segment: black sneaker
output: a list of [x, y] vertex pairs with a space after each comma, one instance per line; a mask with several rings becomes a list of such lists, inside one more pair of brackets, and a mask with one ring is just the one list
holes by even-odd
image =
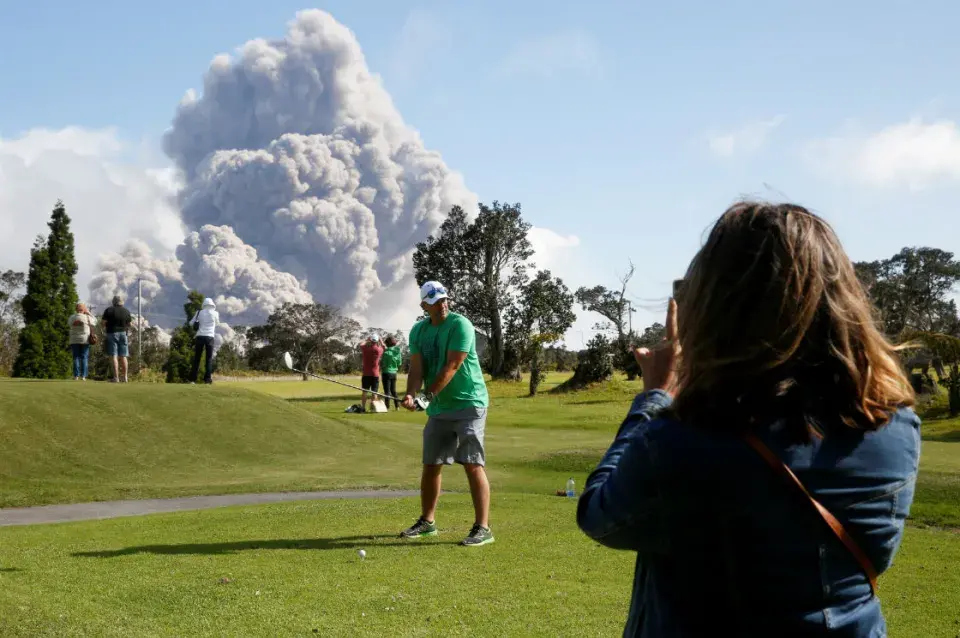
[[418, 538], [436, 536], [438, 532], [435, 522], [428, 522], [421, 516], [415, 523], [413, 526], [401, 532], [400, 536], [403, 538]]
[[493, 543], [495, 539], [490, 529], [483, 527], [478, 524], [474, 524], [469, 534], [460, 544], [469, 547], [480, 546]]

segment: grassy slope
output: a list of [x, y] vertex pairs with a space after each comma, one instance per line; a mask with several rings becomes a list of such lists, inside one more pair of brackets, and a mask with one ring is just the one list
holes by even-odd
[[[418, 487], [423, 414], [400, 413], [355, 415], [342, 412], [357, 397], [341, 395], [342, 388], [320, 382], [265, 382], [214, 386], [76, 384], [72, 382], [7, 382], [0, 384], [0, 507], [111, 499], [279, 490], [302, 490], [359, 487]], [[633, 389], [619, 388], [607, 392], [606, 399], [614, 402], [599, 407], [581, 399], [520, 399], [501, 396], [518, 390], [496, 386], [487, 434], [493, 484], [496, 489], [549, 493], [562, 486], [569, 473], [575, 472], [580, 483], [606, 445]], [[446, 488], [467, 489], [460, 473], [449, 473]]]
[[[300, 490], [369, 487], [417, 488], [422, 413], [345, 414], [342, 409], [357, 399], [339, 386], [313, 380], [197, 386], [78, 384], [71, 382], [0, 382], [0, 507], [80, 501], [277, 490]], [[490, 477], [494, 490], [548, 494], [561, 487], [569, 475], [581, 484], [612, 436], [638, 386], [616, 380], [597, 390], [562, 396], [543, 394], [534, 399], [523, 397], [525, 385], [492, 384], [487, 436]], [[936, 405], [925, 422], [922, 466], [913, 518], [930, 525], [960, 528], [960, 422], [944, 418]], [[467, 484], [459, 472], [449, 472], [445, 478], [447, 489], [464, 490]], [[547, 389], [561, 380], [555, 376], [546, 383]]]
[[[616, 428], [636, 387], [617, 382], [579, 395], [523, 398], [517, 386], [493, 384], [488, 434], [496, 545], [473, 553], [452, 546], [472, 520], [468, 496], [444, 497], [438, 519], [444, 534], [440, 541], [407, 548], [390, 537], [416, 516], [417, 499], [377, 502], [308, 502], [28, 528], [0, 528], [0, 635], [313, 635], [426, 635], [440, 631], [450, 635], [618, 635], [626, 610], [633, 556], [603, 549], [585, 540], [573, 524], [571, 501], [547, 496], [572, 474], [580, 485]], [[352, 415], [341, 411], [356, 398], [324, 382], [269, 382], [202, 387], [0, 382], [0, 502], [49, 502], [137, 496], [366, 485], [416, 485], [422, 414]], [[911, 527], [893, 568], [881, 580], [882, 596], [892, 635], [955, 636], [960, 617], [960, 533]], [[960, 423], [942, 418], [926, 418], [922, 473], [913, 513], [918, 521], [960, 528]], [[446, 488], [466, 489], [460, 472], [445, 475]], [[365, 547], [371, 556], [361, 565], [354, 551]]]
[[1, 382], [0, 393], [0, 506], [127, 498], [386, 484], [396, 481], [395, 467], [368, 466], [370, 455], [389, 457], [391, 451], [387, 440], [361, 428], [343, 428], [285, 401], [237, 387], [217, 387], [134, 384]]

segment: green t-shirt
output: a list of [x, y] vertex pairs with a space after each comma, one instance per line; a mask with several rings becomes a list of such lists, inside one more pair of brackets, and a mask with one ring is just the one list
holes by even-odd
[[400, 346], [393, 346], [387, 348], [383, 353], [380, 364], [382, 373], [393, 374], [397, 374], [402, 362], [402, 352]]
[[488, 394], [476, 350], [476, 337], [472, 323], [464, 316], [451, 312], [440, 326], [434, 326], [428, 317], [415, 324], [410, 334], [409, 347], [411, 355], [420, 354], [423, 362], [423, 388], [428, 389], [447, 360], [447, 351], [467, 352], [467, 357], [449, 383], [441, 390], [428, 407], [427, 412], [429, 416], [475, 407], [488, 407]]

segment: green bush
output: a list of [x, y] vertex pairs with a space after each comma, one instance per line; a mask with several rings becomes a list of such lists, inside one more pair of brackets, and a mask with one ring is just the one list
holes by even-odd
[[612, 344], [603, 334], [598, 334], [589, 341], [586, 350], [580, 353], [578, 364], [571, 379], [553, 389], [551, 392], [565, 392], [582, 388], [594, 383], [609, 379], [613, 373], [613, 364], [611, 354]]

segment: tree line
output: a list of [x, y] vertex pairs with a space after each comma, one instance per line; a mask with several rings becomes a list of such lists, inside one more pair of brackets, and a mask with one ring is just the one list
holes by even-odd
[[[534, 253], [528, 238], [530, 227], [522, 218], [519, 205], [502, 205], [495, 201], [492, 206], [481, 205], [477, 215], [471, 222], [462, 208], [454, 207], [437, 235], [418, 245], [413, 259], [419, 285], [428, 279], [441, 280], [452, 292], [453, 309], [469, 318], [486, 341], [483, 366], [493, 377], [519, 379], [524, 370], [530, 373], [530, 393], [536, 393], [547, 369], [569, 370], [578, 364], [577, 355], [562, 346], [563, 335], [575, 322], [575, 296], [560, 279], [527, 263]], [[38, 237], [31, 252], [29, 273], [7, 271], [0, 281], [0, 370], [12, 376], [38, 378], [69, 378], [71, 361], [68, 349], [68, 319], [79, 299], [75, 281], [77, 270], [70, 221], [62, 202], [58, 201], [51, 217], [48, 235]], [[300, 369], [331, 374], [355, 373], [360, 363], [356, 347], [363, 333], [371, 332], [330, 304], [285, 304], [270, 315], [262, 326], [233, 326], [237, 339], [220, 346], [216, 359], [217, 371], [281, 371], [281, 353], [289, 351]], [[193, 356], [194, 327], [189, 322], [203, 302], [200, 291], [189, 291], [185, 299], [183, 323], [176, 326], [168, 337], [156, 327], [130, 331], [130, 348], [135, 371], [141, 380], [184, 382], [188, 378]], [[91, 378], [105, 378], [109, 368], [103, 346], [93, 345], [90, 358]], [[405, 349], [407, 328], [392, 333]]]
[[[527, 237], [530, 226], [522, 218], [519, 204], [502, 205], [495, 201], [491, 207], [481, 204], [477, 218], [470, 223], [464, 210], [455, 206], [437, 234], [418, 245], [413, 259], [418, 284], [433, 279], [446, 283], [452, 291], [457, 311], [467, 316], [491, 343], [483, 367], [495, 378], [517, 378], [522, 367], [531, 371], [531, 394], [535, 394], [544, 346], [553, 349], [575, 320], [573, 305], [602, 318], [594, 327], [598, 332], [583, 349], [575, 354], [574, 376], [555, 391], [566, 391], [608, 378], [617, 370], [634, 380], [640, 373], [632, 353], [632, 346], [650, 346], [662, 340], [665, 330], [659, 322], [634, 332], [630, 320], [633, 309], [626, 289], [636, 270], [632, 263], [614, 286], [581, 287], [571, 294], [563, 282], [546, 271], [538, 271], [531, 277], [529, 259], [534, 253]], [[928, 247], [906, 247], [890, 258], [854, 264], [857, 274], [876, 308], [878, 322], [892, 342], [920, 345], [904, 352], [904, 365], [927, 361], [951, 365], [960, 362], [960, 315], [953, 295], [960, 280], [960, 262], [949, 251]], [[956, 411], [960, 409], [960, 370], [955, 364], [951, 371], [943, 367], [938, 374], [951, 388]]]
[[520, 204], [504, 204], [494, 201], [491, 206], [480, 203], [477, 215], [471, 222], [462, 207], [454, 206], [437, 234], [418, 244], [412, 258], [418, 286], [432, 280], [441, 281], [450, 291], [453, 310], [467, 317], [488, 343], [482, 362], [484, 368], [493, 378], [519, 380], [523, 368], [530, 370], [529, 394], [535, 395], [544, 376], [544, 348], [555, 348], [575, 321], [574, 297], [562, 280], [547, 270], [537, 270], [529, 261], [534, 252], [528, 236], [531, 225], [522, 219]]
[[[658, 322], [634, 332], [630, 319], [633, 308], [626, 289], [636, 271], [632, 263], [613, 286], [598, 285], [570, 290], [560, 278], [530, 262], [534, 254], [529, 238], [530, 224], [523, 219], [520, 204], [502, 204], [496, 200], [489, 206], [481, 203], [472, 220], [461, 207], [453, 207], [438, 232], [417, 245], [412, 259], [418, 286], [431, 279], [443, 282], [450, 289], [452, 309], [470, 319], [486, 344], [481, 363], [492, 378], [518, 380], [527, 372], [530, 394], [536, 394], [547, 370], [574, 371], [570, 380], [555, 391], [563, 391], [606, 379], [618, 370], [633, 380], [640, 374], [630, 350], [633, 345], [651, 345], [661, 340], [665, 329]], [[49, 233], [35, 240], [27, 274], [10, 270], [0, 274], [0, 373], [33, 378], [69, 378], [71, 365], [68, 349], [68, 320], [78, 300], [73, 236], [65, 206], [58, 200], [48, 223]], [[906, 247], [888, 259], [855, 263], [856, 271], [877, 310], [880, 323], [895, 343], [917, 338], [924, 345], [919, 354], [951, 364], [960, 361], [960, 315], [952, 295], [960, 278], [960, 263], [951, 252], [929, 247]], [[300, 369], [329, 374], [355, 373], [361, 363], [355, 346], [367, 329], [332, 305], [286, 303], [270, 315], [262, 326], [233, 326], [237, 338], [218, 349], [216, 368], [221, 372], [279, 372], [281, 353], [290, 351]], [[131, 332], [130, 348], [142, 380], [186, 382], [191, 367], [195, 333], [190, 321], [204, 300], [200, 291], [189, 291], [184, 304], [184, 319], [167, 338], [157, 327]], [[599, 317], [596, 334], [581, 351], [568, 351], [562, 340], [575, 321], [577, 308]], [[108, 366], [103, 347], [94, 346], [91, 355], [91, 377], [106, 378]], [[406, 351], [406, 328], [392, 332]]]

